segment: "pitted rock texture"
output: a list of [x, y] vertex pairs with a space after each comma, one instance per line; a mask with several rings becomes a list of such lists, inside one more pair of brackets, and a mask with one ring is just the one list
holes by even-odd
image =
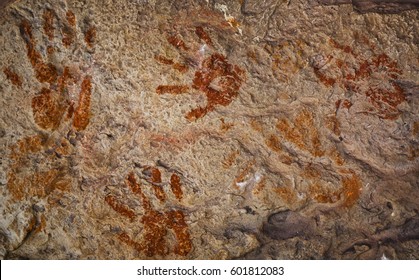
[[36, 1], [20, 0], [3, 7], [0, 29], [0, 143], [1, 151], [0, 174], [0, 257], [6, 259], [387, 259], [419, 259], [419, 107], [418, 10], [412, 10], [397, 14], [357, 13], [350, 4], [320, 6], [318, 1], [244, 0], [206, 0]]
[[374, 12], [381, 13], [398, 13], [406, 10], [415, 9], [419, 9], [419, 2], [416, 0], [318, 0], [319, 3], [332, 5], [345, 4], [352, 4], [356, 10], [362, 13]]

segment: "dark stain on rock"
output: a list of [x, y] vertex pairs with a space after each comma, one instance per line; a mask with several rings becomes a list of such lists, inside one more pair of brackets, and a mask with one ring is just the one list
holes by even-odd
[[314, 227], [314, 223], [307, 218], [295, 212], [288, 210], [276, 213], [269, 216], [267, 222], [263, 223], [262, 232], [269, 237], [276, 240], [285, 240], [290, 238], [304, 236], [306, 237], [313, 233]]

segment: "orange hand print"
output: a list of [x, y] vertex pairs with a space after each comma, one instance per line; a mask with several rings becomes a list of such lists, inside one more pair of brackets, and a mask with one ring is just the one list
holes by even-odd
[[[132, 194], [141, 202], [144, 213], [140, 220], [143, 225], [142, 236], [141, 241], [136, 241], [131, 238], [129, 234], [124, 231], [118, 234], [118, 239], [124, 243], [149, 257], [157, 256], [163, 256], [172, 253], [182, 256], [186, 256], [192, 250], [192, 243], [184, 212], [180, 210], [176, 210], [158, 211], [154, 209], [151, 202], [142, 189], [142, 186], [137, 181], [135, 174], [132, 172], [127, 176], [126, 183]], [[161, 175], [159, 169], [152, 167], [146, 167], [142, 172], [149, 178], [146, 180], [150, 183], [156, 198], [162, 203], [166, 201], [167, 195], [163, 189]], [[105, 197], [106, 203], [115, 211], [133, 221], [136, 219], [137, 215], [134, 210], [119, 201], [117, 197], [110, 194]], [[170, 180], [170, 187], [173, 194], [177, 201], [181, 202], [183, 195], [180, 178], [177, 174], [172, 174]], [[168, 230], [174, 234], [177, 243], [172, 246], [167, 242], [168, 238]]]
[[[380, 118], [393, 120], [398, 118], [400, 114], [398, 106], [402, 104], [406, 99], [405, 91], [402, 88], [396, 81], [402, 73], [398, 66], [396, 61], [392, 60], [388, 55], [382, 52], [377, 52], [377, 47], [366, 38], [360, 38], [361, 47], [366, 48], [371, 55], [367, 56], [363, 54], [355, 52], [351, 46], [340, 44], [331, 38], [329, 43], [333, 49], [333, 53], [327, 56], [319, 55], [313, 59], [312, 66], [317, 77], [324, 85], [329, 86], [337, 85], [345, 89], [350, 93], [355, 93], [358, 97], [365, 98], [368, 103], [365, 113], [377, 115]], [[348, 109], [353, 104], [346, 100], [342, 105]]]
[[[230, 64], [225, 56], [219, 53], [215, 52], [199, 63], [199, 67], [195, 72], [193, 80], [191, 85], [161, 85], [156, 88], [156, 93], [161, 94], [180, 94], [192, 89], [198, 90], [206, 95], [207, 105], [193, 109], [186, 114], [186, 118], [191, 121], [204, 117], [208, 113], [215, 110], [216, 106], [228, 106], [237, 96], [244, 80], [244, 71], [236, 65]], [[194, 60], [189, 47], [179, 38], [175, 36], [170, 36], [167, 39], [170, 44], [176, 48], [190, 61]], [[202, 48], [213, 48], [212, 40], [202, 27], [197, 26], [195, 32], [199, 39], [205, 43]], [[187, 71], [187, 66], [183, 63], [174, 63], [173, 60], [160, 56], [156, 56], [156, 60], [163, 64], [173, 65], [173, 68], [183, 73]], [[203, 53], [203, 50], [198, 50], [197, 53]]]
[[[12, 146], [11, 158], [13, 162], [10, 166], [7, 187], [14, 200], [22, 200], [29, 197], [34, 197], [43, 198], [48, 196], [56, 191], [61, 192], [71, 190], [72, 179], [70, 173], [70, 168], [67, 167], [67, 161], [69, 156], [72, 152], [72, 145], [64, 138], [55, 142], [41, 135], [34, 135], [22, 139]], [[49, 162], [51, 166], [44, 168], [39, 168], [34, 173], [31, 169], [41, 161]]]
[[[50, 62], [44, 62], [50, 60], [56, 50], [55, 33], [54, 23], [57, 16], [53, 10], [48, 9], [43, 12], [43, 30], [48, 40], [49, 44], [46, 48], [47, 52], [47, 58], [45, 59], [38, 48], [31, 24], [28, 20], [24, 19], [19, 26], [21, 35], [25, 43], [27, 51], [27, 56], [35, 73], [35, 78], [41, 83], [48, 83], [49, 87], [43, 87], [37, 95], [32, 98], [32, 108], [34, 120], [37, 125], [46, 130], [56, 130], [65, 118], [69, 119], [73, 117], [73, 127], [77, 130], [84, 130], [89, 123], [90, 113], [90, 106], [92, 87], [92, 79], [90, 75], [85, 75], [82, 80], [78, 97], [78, 103], [76, 108], [74, 108], [74, 102], [69, 93], [69, 86], [76, 83], [77, 78], [80, 74], [68, 66]], [[62, 36], [61, 43], [66, 49], [74, 44], [76, 36], [76, 17], [70, 10], [66, 14], [66, 21], [60, 21], [59, 25], [63, 26], [61, 32]], [[85, 40], [86, 48], [92, 48], [95, 40], [96, 32], [94, 27], [89, 27], [85, 33]]]

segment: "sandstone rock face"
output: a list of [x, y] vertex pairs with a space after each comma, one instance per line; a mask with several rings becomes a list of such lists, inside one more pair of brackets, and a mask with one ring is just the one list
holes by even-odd
[[0, 174], [0, 257], [8, 259], [308, 259], [415, 259], [419, 258], [419, 107], [418, 10], [391, 15], [359, 14], [349, 5], [323, 6], [313, 1], [200, 0], [160, 1], [153, 0], [89, 1], [85, 0], [33, 1], [22, 0], [11, 3], [3, 11], [0, 28], [0, 143], [1, 151]]
[[372, 12], [383, 13], [398, 13], [406, 10], [415, 9], [419, 9], [419, 2], [416, 0], [319, 0], [319, 3], [324, 4], [332, 5], [345, 4], [353, 4], [355, 9], [356, 10], [362, 13]]

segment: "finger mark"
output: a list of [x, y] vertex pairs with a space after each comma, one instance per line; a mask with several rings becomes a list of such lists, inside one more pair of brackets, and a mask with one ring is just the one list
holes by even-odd
[[203, 27], [199, 26], [197, 26], [195, 31], [196, 35], [208, 45], [210, 46], [214, 46], [213, 45], [212, 41], [208, 34], [204, 31]]
[[189, 47], [186, 46], [185, 42], [176, 36], [171, 36], [167, 38], [168, 42], [173, 46], [180, 50], [181, 49], [185, 50], [185, 51], [189, 50]]
[[71, 11], [67, 11], [66, 16], [67, 22], [68, 22], [70, 26], [75, 27], [76, 25], [76, 19], [75, 14]]
[[74, 43], [75, 39], [75, 31], [74, 29], [76, 25], [76, 19], [75, 14], [71, 11], [67, 11], [66, 14], [66, 18], [68, 25], [69, 26], [63, 26], [62, 31], [63, 35], [62, 42], [64, 46], [68, 48], [68, 47]]
[[90, 121], [90, 113], [91, 93], [92, 87], [91, 82], [91, 78], [92, 77], [89, 76], [85, 77], [82, 83], [81, 88], [78, 105], [74, 113], [73, 126], [79, 131], [83, 130], [86, 128]]
[[182, 63], [175, 63], [173, 66], [174, 69], [182, 73], [186, 73], [188, 70], [189, 69], [188, 66]]
[[161, 55], [155, 55], [155, 61], [156, 59], [159, 63], [168, 65], [172, 65], [173, 69], [174, 69], [182, 73], [184, 73], [188, 71], [188, 66], [182, 63], [175, 63], [173, 60], [173, 59], [168, 58]]
[[144, 194], [141, 189], [140, 185], [137, 182], [135, 176], [133, 172], [130, 172], [128, 176], [126, 182], [126, 183], [133, 193], [137, 195], [141, 198], [144, 210], [147, 212], [150, 212], [152, 208], [149, 200]]
[[54, 12], [50, 9], [46, 9], [43, 14], [44, 23], [43, 28], [45, 33], [48, 37], [49, 40], [52, 40], [54, 36], [54, 28], [53, 24], [54, 18]]
[[14, 85], [20, 88], [22, 87], [22, 83], [21, 79], [17, 73], [12, 70], [8, 67], [6, 69], [5, 67], [3, 71], [6, 76], [7, 79]]
[[166, 195], [162, 187], [155, 185], [153, 185], [153, 189], [156, 197], [158, 198], [160, 202], [165, 202], [166, 200]]
[[86, 31], [85, 36], [84, 38], [87, 45], [91, 48], [92, 48], [94, 43], [95, 43], [96, 39], [96, 34], [97, 36], [96, 29], [96, 28], [92, 26]]
[[70, 27], [66, 26], [65, 25], [62, 29], [63, 35], [62, 41], [63, 45], [67, 48], [74, 43], [75, 37], [75, 33]]
[[203, 117], [210, 111], [208, 107], [198, 107], [198, 108], [191, 110], [186, 116], [186, 118], [190, 121], [194, 121], [198, 119]]
[[127, 233], [125, 232], [123, 232], [118, 235], [118, 239], [122, 242], [135, 249], [140, 252], [144, 249], [142, 245], [135, 241], [131, 239]]
[[130, 218], [132, 220], [134, 219], [136, 215], [133, 210], [132, 210], [126, 206], [117, 201], [117, 199], [112, 195], [107, 195], [105, 198], [105, 200], [110, 207], [115, 211], [123, 216]]
[[59, 93], [63, 95], [66, 94], [66, 90], [68, 85], [68, 81], [72, 80], [73, 78], [70, 72], [70, 70], [68, 66], [67, 65], [64, 69], [63, 74], [59, 77], [58, 81], [58, 85]]
[[33, 68], [35, 72], [36, 77], [38, 81], [43, 82], [52, 83], [56, 81], [57, 75], [57, 70], [55, 66], [50, 63], [46, 64], [43, 62], [41, 54], [36, 50], [36, 46], [35, 41], [32, 34], [32, 29], [30, 24], [28, 20], [24, 20], [21, 22], [20, 29], [21, 35], [24, 40], [26, 44], [27, 51], [27, 55]]
[[144, 169], [143, 173], [151, 178], [150, 179], [156, 197], [163, 203], [166, 199], [166, 195], [162, 187], [158, 186], [162, 183], [161, 174], [161, 173], [158, 168], [152, 167], [148, 167]]
[[178, 200], [178, 201], [182, 201], [181, 200], [183, 196], [183, 192], [181, 186], [180, 177], [176, 174], [172, 174], [170, 181], [170, 183], [171, 189], [173, 193]]
[[173, 65], [174, 63], [174, 61], [173, 60], [160, 55], [155, 55], [155, 60], [156, 60], [161, 63], [164, 64], [169, 65]]

